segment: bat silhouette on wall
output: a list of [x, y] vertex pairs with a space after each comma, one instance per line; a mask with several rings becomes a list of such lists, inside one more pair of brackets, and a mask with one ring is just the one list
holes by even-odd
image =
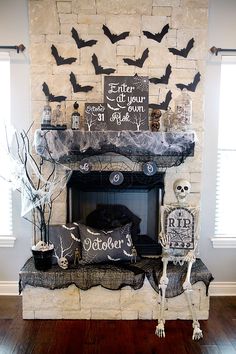
[[70, 74], [70, 81], [72, 85], [74, 93], [79, 92], [88, 92], [92, 90], [93, 88], [93, 86], [88, 86], [90, 85], [84, 86], [82, 86], [78, 83], [77, 83], [75, 75], [72, 71]]
[[197, 86], [200, 81], [200, 78], [201, 76], [199, 72], [194, 76], [193, 82], [192, 83], [185, 85], [187, 84], [180, 84], [182, 83], [176, 84], [176, 88], [177, 87], [182, 90], [185, 88], [189, 91], [195, 92]]
[[65, 101], [67, 97], [65, 96], [56, 96], [51, 93], [50, 92], [47, 84], [44, 82], [42, 86], [42, 90], [44, 93], [47, 98], [48, 96], [48, 100], [51, 102], [60, 102]]
[[102, 26], [105, 35], [108, 37], [113, 44], [121, 40], [126, 38], [127, 37], [128, 37], [130, 32], [122, 32], [122, 33], [118, 35], [111, 33], [108, 27], [104, 25], [103, 24], [103, 28]]
[[151, 78], [148, 80], [152, 83], [157, 84], [168, 84], [171, 72], [172, 72], [171, 67], [171, 66], [172, 65], [168, 64], [165, 71], [165, 74], [159, 78]]
[[142, 68], [145, 61], [148, 57], [149, 50], [150, 49], [146, 48], [143, 53], [141, 57], [141, 58], [134, 60], [128, 58], [124, 58], [123, 61], [129, 65], [137, 66], [138, 67]]
[[161, 32], [157, 33], [152, 33], [148, 31], [143, 31], [143, 34], [148, 38], [156, 41], [160, 43], [165, 35], [168, 33], [169, 29], [169, 24], [167, 24], [162, 28]]
[[149, 107], [153, 109], [156, 109], [167, 110], [170, 102], [172, 98], [172, 92], [169, 90], [166, 95], [165, 100], [159, 104], [149, 104]]
[[73, 57], [66, 58], [66, 59], [58, 54], [58, 52], [57, 48], [53, 45], [51, 47], [51, 53], [55, 59], [58, 66], [67, 64], [71, 64], [77, 60], [77, 58]]
[[96, 44], [97, 42], [97, 40], [90, 40], [86, 41], [80, 38], [78, 34], [78, 33], [74, 27], [72, 27], [71, 34], [72, 32], [72, 37], [75, 41], [77, 45], [77, 46], [79, 49], [85, 47], [89, 46], [90, 47]]
[[168, 48], [168, 49], [172, 54], [184, 57], [184, 58], [188, 58], [187, 57], [190, 51], [193, 47], [194, 42], [194, 38], [193, 38], [191, 39], [190, 39], [186, 47], [187, 48], [184, 48], [180, 50], [179, 50], [175, 48]]
[[95, 71], [96, 76], [97, 75], [101, 74], [105, 74], [110, 75], [110, 74], [115, 72], [115, 69], [111, 68], [107, 68], [105, 69], [100, 65], [98, 63], [98, 59], [95, 53], [94, 55], [93, 53], [92, 58], [92, 63], [94, 67]]

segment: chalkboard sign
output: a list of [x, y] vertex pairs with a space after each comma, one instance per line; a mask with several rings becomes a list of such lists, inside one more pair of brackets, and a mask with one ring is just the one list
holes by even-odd
[[107, 123], [106, 112], [107, 114], [106, 104], [102, 103], [85, 103], [84, 122], [85, 130], [92, 131], [102, 131], [107, 130]]
[[105, 76], [104, 81], [104, 100], [107, 104], [107, 129], [116, 131], [119, 130], [131, 130], [136, 131], [145, 130], [149, 130], [148, 119], [148, 94], [149, 82], [148, 77], [134, 76], [129, 77], [121, 76]]

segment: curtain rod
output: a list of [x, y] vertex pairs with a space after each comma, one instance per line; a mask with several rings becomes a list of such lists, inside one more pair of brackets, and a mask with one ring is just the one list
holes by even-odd
[[236, 51], [235, 47], [234, 49], [229, 49], [217, 48], [214, 46], [210, 48], [210, 52], [214, 55], [215, 54], [217, 56], [219, 52], [236, 52]]
[[22, 52], [25, 50], [25, 46], [22, 44], [18, 45], [12, 46], [0, 46], [0, 49], [12, 49], [17, 51], [17, 53]]

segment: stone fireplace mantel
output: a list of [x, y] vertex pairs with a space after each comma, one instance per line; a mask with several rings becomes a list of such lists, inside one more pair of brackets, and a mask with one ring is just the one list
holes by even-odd
[[177, 132], [123, 131], [118, 132], [116, 131], [80, 131], [68, 129], [66, 130], [36, 130], [34, 138], [34, 143], [37, 154], [47, 159], [52, 158], [63, 163], [76, 162], [88, 157], [106, 154], [118, 154], [127, 157], [132, 161], [139, 162], [155, 161], [161, 167], [169, 167], [176, 166], [182, 163], [187, 156], [193, 156], [196, 137], [194, 131]]

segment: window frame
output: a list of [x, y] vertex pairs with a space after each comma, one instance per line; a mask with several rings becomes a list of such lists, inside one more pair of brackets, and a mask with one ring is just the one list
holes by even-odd
[[[0, 229], [0, 247], [13, 247], [16, 239], [13, 235], [13, 224], [12, 207], [13, 199], [12, 192], [10, 186], [7, 194], [8, 196], [7, 204], [9, 205], [10, 219], [8, 227], [9, 231], [8, 233], [3, 233]], [[3, 60], [8, 60], [9, 62], [9, 86], [10, 93], [9, 91], [10, 96], [9, 109], [9, 113], [7, 114], [10, 125], [11, 117], [11, 112], [10, 114], [11, 108], [11, 76], [10, 72], [11, 70], [10, 56], [8, 52], [0, 52], [0, 63], [2, 59]], [[8, 187], [6, 183], [2, 183], [4, 189], [5, 185]]]
[[[216, 248], [236, 248], [236, 232], [230, 236], [229, 234], [216, 233], [217, 231], [217, 225], [216, 227], [217, 219], [217, 211], [218, 213], [217, 204], [217, 200], [215, 201], [214, 226], [214, 235], [211, 239], [213, 247]], [[221, 111], [220, 104], [219, 105], [219, 113], [217, 135], [217, 143], [216, 147], [217, 151], [217, 163], [216, 182], [219, 176], [218, 172], [220, 156], [221, 152], [225, 151], [229, 152], [231, 150], [236, 151], [236, 146], [234, 149], [230, 149], [230, 147], [226, 148], [222, 148], [220, 140], [220, 133], [219, 135], [220, 124], [222, 124], [222, 121], [220, 119], [220, 115]], [[222, 55], [221, 59], [220, 68], [220, 92], [221, 90], [221, 78], [222, 72], [221, 70], [223, 65], [230, 62], [230, 61], [236, 65], [236, 55], [232, 55], [228, 54], [230, 55]], [[217, 184], [216, 186], [215, 192], [217, 196]], [[219, 102], [221, 101], [221, 97], [219, 97]]]

